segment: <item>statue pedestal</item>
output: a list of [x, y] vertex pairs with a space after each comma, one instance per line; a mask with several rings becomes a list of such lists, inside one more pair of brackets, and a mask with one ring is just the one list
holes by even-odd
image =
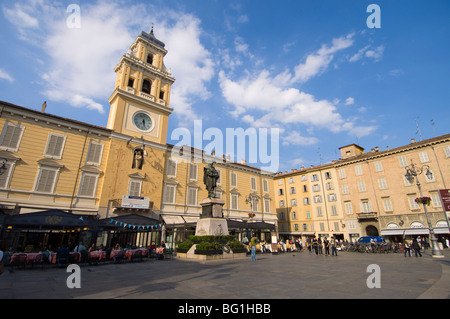
[[224, 235], [228, 235], [228, 227], [227, 222], [225, 218], [223, 218], [223, 214], [222, 210], [225, 203], [225, 201], [221, 199], [215, 198], [208, 198], [203, 200], [200, 204], [202, 207], [202, 214], [199, 219], [197, 223], [196, 232], [196, 236], [203, 236], [210, 235], [215, 236]]

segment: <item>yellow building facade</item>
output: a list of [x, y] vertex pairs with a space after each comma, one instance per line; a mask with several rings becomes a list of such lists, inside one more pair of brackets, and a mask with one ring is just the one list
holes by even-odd
[[[417, 183], [406, 178], [407, 168], [414, 164], [416, 169], [422, 171], [418, 178], [422, 195], [431, 198], [431, 205], [427, 207], [430, 219], [431, 226], [439, 236], [449, 236], [448, 213], [444, 211], [439, 190], [448, 190], [450, 178], [450, 134], [418, 142], [412, 140], [410, 144], [393, 149], [381, 151], [377, 147], [368, 152], [356, 144], [341, 147], [341, 158], [329, 164], [277, 174], [274, 180], [274, 187], [277, 194], [277, 209], [280, 233], [288, 237], [329, 236], [333, 235], [340, 239], [353, 241], [362, 236], [384, 236], [393, 240], [399, 240], [404, 236], [428, 236], [428, 222], [423, 206], [416, 203], [415, 199], [421, 196]], [[291, 194], [294, 187], [297, 194]], [[298, 191], [304, 192], [299, 196]]]
[[213, 160], [221, 174], [217, 195], [225, 200], [224, 217], [240, 220], [249, 220], [249, 211], [255, 214], [252, 220], [276, 223], [273, 184], [273, 174], [253, 167], [202, 153], [202, 157], [181, 156], [166, 142], [169, 117], [173, 110], [170, 106], [171, 85], [176, 81], [164, 64], [165, 44], [154, 37], [153, 30], [149, 33], [142, 32], [122, 57], [114, 70], [117, 75], [115, 86], [109, 100], [111, 106], [107, 126], [101, 127], [53, 115], [46, 112], [45, 105], [38, 111], [6, 102], [0, 102], [0, 164], [3, 168], [0, 177], [0, 207], [4, 213], [11, 215], [57, 209], [85, 216], [90, 215], [100, 218], [113, 218], [133, 213], [160, 220], [167, 225], [178, 225], [194, 224], [201, 213], [200, 202], [208, 196], [203, 180], [203, 168]]

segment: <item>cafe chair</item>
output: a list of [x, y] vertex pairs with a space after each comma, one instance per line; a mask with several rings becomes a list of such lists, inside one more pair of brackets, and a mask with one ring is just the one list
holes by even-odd
[[16, 256], [14, 261], [14, 265], [17, 266], [17, 269], [21, 268], [25, 268], [26, 264], [27, 256], [26, 254], [20, 254]]
[[44, 262], [44, 259], [42, 254], [38, 254], [33, 261], [32, 265], [34, 266], [35, 265], [39, 265], [43, 266]]
[[136, 250], [131, 257], [131, 261], [138, 260], [138, 261], [142, 261], [142, 251], [138, 250]]

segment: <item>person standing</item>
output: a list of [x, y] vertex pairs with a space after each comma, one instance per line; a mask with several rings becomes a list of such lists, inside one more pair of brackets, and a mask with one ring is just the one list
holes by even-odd
[[312, 244], [315, 254], [318, 255], [318, 241], [314, 236], [314, 240], [313, 238]]
[[250, 241], [251, 253], [251, 259], [252, 261], [256, 261], [256, 251], [257, 237], [255, 236], [253, 236]]
[[325, 237], [323, 242], [325, 250], [325, 255], [327, 256], [331, 255], [330, 254], [329, 244], [330, 244], [327, 238]]
[[420, 246], [417, 240], [415, 239], [414, 238], [411, 246], [414, 250], [415, 256], [416, 258], [419, 254], [421, 258], [422, 256], [422, 255], [420, 251]]
[[411, 257], [410, 246], [410, 245], [406, 239], [404, 241], [404, 256], [406, 257], [407, 252], [410, 258]]
[[332, 236], [331, 243], [332, 256], [338, 256], [337, 253], [337, 242], [334, 236]]

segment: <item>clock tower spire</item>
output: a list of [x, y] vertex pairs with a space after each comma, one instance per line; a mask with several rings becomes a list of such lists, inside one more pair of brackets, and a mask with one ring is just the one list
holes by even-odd
[[111, 106], [107, 127], [117, 132], [129, 135], [142, 137], [146, 140], [166, 145], [169, 116], [173, 110], [169, 107], [171, 87], [175, 80], [165, 66], [163, 61], [167, 51], [164, 43], [156, 38], [152, 28], [150, 33], [142, 32], [136, 39], [127, 52], [120, 60], [115, 69], [117, 76], [114, 91], [110, 97], [109, 102]]

